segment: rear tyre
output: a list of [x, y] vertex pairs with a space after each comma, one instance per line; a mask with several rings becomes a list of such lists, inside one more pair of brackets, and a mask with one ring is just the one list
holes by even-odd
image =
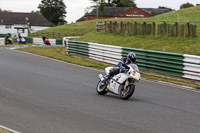
[[97, 93], [101, 95], [105, 95], [108, 91], [107, 92], [106, 87], [104, 83], [105, 82], [99, 81], [96, 88]]
[[[126, 100], [130, 98], [133, 94], [135, 90], [135, 85], [131, 84], [133, 85], [124, 86], [126, 85], [121, 85], [120, 88], [121, 86], [120, 93], [120, 98], [124, 100]], [[127, 88], [124, 88], [125, 87]]]

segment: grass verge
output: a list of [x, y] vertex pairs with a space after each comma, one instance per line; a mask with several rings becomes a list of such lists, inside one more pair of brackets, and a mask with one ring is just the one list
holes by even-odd
[[[63, 61], [79, 65], [89, 67], [100, 69], [104, 69], [106, 67], [110, 65], [100, 62], [88, 59], [89, 58], [84, 58], [76, 56], [68, 55], [70, 54], [65, 54], [65, 48], [61, 47], [55, 47], [41, 48], [33, 47], [31, 48], [21, 48], [16, 50], [18, 50], [27, 52], [36, 54]], [[144, 71], [141, 71], [141, 74], [143, 78], [167, 82], [179, 85], [188, 86], [193, 88], [200, 89], [200, 82], [198, 81], [190, 80], [176, 77], [165, 75], [163, 75], [156, 73]]]
[[[15, 43], [13, 44], [1, 45], [0, 46], [1, 47], [8, 47], [17, 46], [30, 45], [34, 45], [30, 43], [22, 44]], [[36, 45], [41, 45], [39, 44], [33, 44]]]
[[10, 133], [5, 130], [0, 128], [0, 133]]

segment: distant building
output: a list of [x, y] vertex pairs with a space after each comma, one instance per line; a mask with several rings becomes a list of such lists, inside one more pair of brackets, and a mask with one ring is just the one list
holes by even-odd
[[50, 23], [48, 21], [45, 17], [38, 13], [27, 13], [9, 12], [0, 12], [0, 34], [5, 34], [9, 33], [12, 34], [16, 34], [16, 36], [19, 32], [21, 35], [22, 36], [28, 36], [28, 32], [34, 32], [46, 29], [50, 27]]
[[[158, 15], [169, 12], [173, 11], [172, 10], [167, 8], [145, 8], [129, 7], [105, 7], [104, 11], [101, 13], [99, 10], [99, 19], [103, 19], [118, 18], [143, 18], [150, 17]], [[80, 21], [91, 20], [96, 19], [96, 9], [93, 10], [93, 11], [86, 15], [82, 17], [78, 20], [76, 21]]]

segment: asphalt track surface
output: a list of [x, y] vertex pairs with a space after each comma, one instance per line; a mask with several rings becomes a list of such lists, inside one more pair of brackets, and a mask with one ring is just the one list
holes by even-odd
[[144, 80], [137, 84], [135, 94], [127, 101], [121, 100], [117, 95], [109, 94], [102, 96], [98, 95], [95, 90], [98, 78], [99, 71], [94, 70], [56, 61], [49, 59], [29, 54], [3, 48], [0, 48], [0, 124], [22, 133], [200, 133], [200, 93], [186, 90], [180, 87], [175, 87], [154, 82]]

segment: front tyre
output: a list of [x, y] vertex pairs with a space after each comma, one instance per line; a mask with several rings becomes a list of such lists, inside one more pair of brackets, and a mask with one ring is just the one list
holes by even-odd
[[97, 93], [101, 95], [105, 95], [107, 92], [106, 87], [104, 83], [105, 82], [99, 81], [96, 88]]
[[131, 84], [133, 85], [124, 86], [126, 85], [121, 85], [120, 94], [120, 98], [124, 100], [126, 100], [130, 98], [133, 94], [135, 90], [135, 85]]

